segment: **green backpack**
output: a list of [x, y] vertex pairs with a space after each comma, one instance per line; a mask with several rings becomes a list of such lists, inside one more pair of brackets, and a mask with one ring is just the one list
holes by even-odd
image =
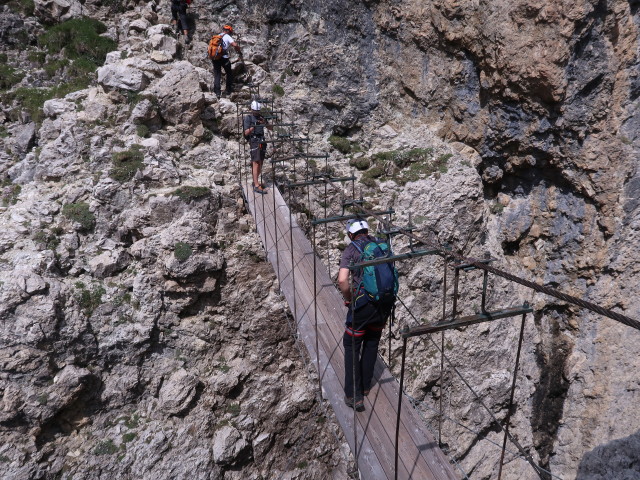
[[[360, 306], [363, 302], [361, 298], [379, 305], [387, 306], [391, 306], [395, 301], [399, 286], [398, 277], [398, 272], [392, 262], [363, 267], [363, 272], [362, 279], [356, 293], [356, 306]], [[385, 242], [378, 242], [367, 239], [360, 242], [356, 241], [352, 242], [361, 254], [361, 262], [369, 261], [390, 256], [392, 255], [389, 245]]]

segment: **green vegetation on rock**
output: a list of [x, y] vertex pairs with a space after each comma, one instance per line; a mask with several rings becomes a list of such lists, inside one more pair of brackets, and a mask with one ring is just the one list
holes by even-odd
[[111, 455], [117, 452], [118, 448], [112, 440], [108, 439], [109, 440], [102, 441], [98, 443], [93, 452], [96, 455]]
[[184, 242], [176, 242], [174, 249], [174, 255], [176, 259], [180, 262], [187, 260], [192, 254], [192, 249], [190, 245]]
[[96, 220], [94, 214], [90, 211], [89, 206], [86, 202], [78, 202], [64, 205], [62, 211], [63, 215], [72, 221], [80, 224], [82, 230], [87, 231], [93, 230]]
[[143, 167], [144, 154], [141, 150], [141, 145], [132, 145], [130, 149], [120, 152], [114, 153], [112, 156], [113, 166], [109, 174], [113, 179], [123, 183], [132, 179], [135, 175], [138, 169]]
[[37, 64], [41, 65], [45, 63], [46, 59], [46, 52], [38, 51], [30, 51], [27, 56], [27, 59], [31, 62], [37, 63]]
[[182, 200], [188, 202], [192, 200], [202, 198], [207, 196], [210, 194], [210, 190], [208, 187], [198, 186], [181, 186], [172, 193], [176, 196]]
[[274, 94], [279, 96], [283, 96], [285, 92], [283, 87], [277, 84], [274, 84], [272, 88], [272, 90]]
[[19, 184], [15, 184], [11, 183], [11, 181], [7, 179], [0, 184], [0, 201], [3, 206], [7, 206], [16, 204], [18, 197], [21, 192], [21, 187]]
[[[361, 183], [373, 188], [376, 184], [375, 180], [386, 174], [390, 175], [398, 184], [403, 185], [411, 181], [416, 181], [429, 175], [446, 173], [448, 168], [447, 163], [453, 155], [449, 153], [440, 155], [434, 160], [432, 148], [413, 148], [415, 149], [380, 152], [370, 157], [371, 167], [362, 175]], [[351, 165], [361, 169], [366, 166], [366, 160], [362, 159], [352, 160]]]
[[136, 131], [137, 135], [143, 138], [148, 138], [150, 134], [150, 130], [149, 130], [148, 126], [144, 125], [145, 124], [140, 124], [136, 126]]
[[35, 5], [33, 0], [11, 0], [6, 3], [10, 11], [15, 13], [22, 14], [27, 17], [34, 15], [34, 11]]
[[0, 64], [0, 90], [6, 90], [11, 88], [22, 80], [24, 76], [24, 74], [17, 72], [15, 68], [5, 64]]
[[335, 135], [331, 135], [328, 140], [331, 146], [343, 154], [347, 154], [351, 152], [352, 148], [351, 143], [347, 138]]
[[74, 296], [83, 313], [89, 318], [95, 309], [102, 304], [102, 297], [106, 292], [103, 286], [95, 285], [89, 290], [84, 283], [79, 281], [74, 284], [75, 292]]
[[83, 58], [92, 62], [96, 66], [103, 65], [107, 53], [116, 49], [117, 45], [113, 40], [99, 35], [106, 32], [107, 27], [99, 21], [91, 18], [83, 17], [68, 20], [62, 23], [50, 27], [47, 32], [38, 37], [38, 44], [51, 53], [63, 52], [66, 58], [77, 59]]
[[[99, 21], [87, 18], [78, 18], [69, 20], [51, 27], [43, 34], [38, 37], [38, 45], [50, 54], [61, 57], [44, 64], [46, 56], [44, 52], [29, 52], [28, 56], [29, 60], [41, 63], [48, 76], [52, 78], [64, 68], [67, 81], [62, 81], [48, 88], [22, 87], [3, 95], [0, 99], [5, 105], [16, 101], [21, 108], [27, 111], [33, 120], [39, 123], [42, 119], [42, 106], [47, 99], [63, 97], [69, 93], [86, 88], [94, 77], [96, 68], [104, 63], [107, 53], [116, 49], [117, 43], [110, 39], [99, 35], [106, 32], [106, 26]], [[0, 89], [7, 89], [19, 82], [21, 78], [10, 66], [0, 65]], [[27, 0], [18, 0], [18, 3], [26, 3]]]
[[358, 169], [359, 170], [365, 170], [371, 167], [371, 159], [367, 157], [361, 157], [359, 158], [352, 158], [349, 163], [352, 166]]

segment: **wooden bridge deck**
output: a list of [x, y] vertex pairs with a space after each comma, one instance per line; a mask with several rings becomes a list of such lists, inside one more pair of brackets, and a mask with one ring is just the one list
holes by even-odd
[[[254, 194], [250, 181], [243, 189], [268, 257], [279, 279], [281, 289], [296, 319], [299, 333], [315, 365], [317, 340], [323, 397], [329, 400], [350, 447], [354, 451], [354, 436], [353, 432], [354, 412], [344, 404], [344, 353], [342, 341], [346, 311], [341, 298], [320, 258], [316, 260], [317, 299], [314, 310], [313, 247], [293, 218], [291, 237], [289, 210], [278, 189], [268, 188], [268, 195]], [[374, 378], [375, 384], [365, 402], [366, 411], [355, 413], [357, 430], [358, 464], [362, 479], [395, 479], [394, 450], [399, 385], [378, 357]], [[435, 480], [451, 480], [459, 477], [425, 427], [418, 414], [407, 399], [403, 398], [399, 439], [398, 479]], [[315, 328], [316, 308], [317, 312], [318, 339]], [[293, 261], [291, 251], [291, 240], [293, 244]], [[295, 267], [292, 275], [292, 260]], [[296, 288], [292, 288], [294, 277]]]

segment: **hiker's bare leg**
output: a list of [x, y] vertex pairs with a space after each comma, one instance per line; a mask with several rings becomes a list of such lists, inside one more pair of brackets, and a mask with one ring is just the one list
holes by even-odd
[[252, 163], [252, 167], [253, 185], [254, 187], [259, 186], [260, 186], [259, 178], [261, 169], [261, 162], [257, 162], [253, 161]]

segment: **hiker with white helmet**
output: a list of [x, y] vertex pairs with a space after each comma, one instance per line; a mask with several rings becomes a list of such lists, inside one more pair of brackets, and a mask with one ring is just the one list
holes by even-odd
[[266, 190], [260, 182], [260, 176], [266, 152], [265, 132], [264, 131], [265, 127], [270, 129], [271, 127], [261, 114], [262, 104], [255, 99], [250, 105], [251, 113], [243, 118], [243, 131], [245, 139], [249, 142], [252, 168], [253, 189], [256, 193], [265, 194]]
[[391, 254], [388, 244], [383, 240], [369, 235], [369, 224], [361, 218], [347, 221], [346, 230], [351, 242], [343, 252], [338, 273], [338, 285], [348, 309], [345, 331], [343, 337], [343, 343], [345, 354], [345, 403], [357, 411], [364, 411], [364, 396], [368, 395], [372, 385], [374, 368], [377, 357], [379, 344], [385, 324], [392, 311], [398, 287], [397, 271], [391, 262], [352, 270], [347, 267], [375, 258], [382, 258]]

